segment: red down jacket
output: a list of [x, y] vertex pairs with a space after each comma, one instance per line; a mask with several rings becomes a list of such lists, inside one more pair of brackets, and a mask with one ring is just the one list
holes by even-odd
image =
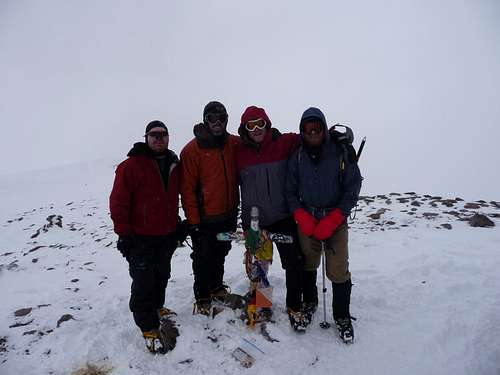
[[177, 225], [179, 198], [179, 183], [178, 158], [171, 150], [167, 157], [171, 160], [168, 182], [166, 189], [157, 163], [148, 153], [148, 147], [143, 143], [136, 143], [129, 154], [129, 158], [117, 166], [114, 184], [110, 197], [110, 209], [115, 231], [118, 235], [134, 234], [145, 235], [165, 235], [175, 232]]

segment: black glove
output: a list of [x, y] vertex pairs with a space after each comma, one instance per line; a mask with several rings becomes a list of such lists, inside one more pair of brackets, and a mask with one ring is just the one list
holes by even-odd
[[188, 232], [189, 226], [187, 220], [182, 220], [182, 221], [179, 219], [176, 232], [176, 238], [179, 245], [181, 245], [186, 239], [189, 233]]
[[216, 240], [211, 238], [211, 234], [207, 229], [202, 227], [199, 225], [189, 225], [189, 235], [191, 236], [192, 244], [193, 251], [199, 255], [204, 257], [210, 254], [211, 242], [211, 241]]
[[188, 225], [188, 233], [191, 238], [192, 241], [195, 242], [199, 242], [203, 236], [203, 232], [199, 225], [198, 224], [196, 225]]
[[130, 252], [135, 246], [135, 239], [133, 235], [120, 235], [117, 242], [117, 249], [119, 250], [123, 257], [127, 258], [130, 253]]

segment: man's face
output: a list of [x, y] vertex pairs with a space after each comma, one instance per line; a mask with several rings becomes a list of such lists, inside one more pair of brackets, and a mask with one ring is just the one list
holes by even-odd
[[228, 117], [226, 113], [208, 113], [207, 115], [206, 113], [204, 120], [208, 125], [210, 132], [215, 136], [220, 136], [224, 134], [227, 125], [227, 121]]
[[162, 153], [168, 149], [169, 137], [168, 131], [162, 127], [153, 127], [147, 134], [147, 144], [151, 150], [157, 153]]
[[249, 121], [245, 124], [245, 128], [250, 139], [257, 143], [261, 143], [263, 140], [266, 134], [267, 130], [266, 125], [266, 121], [263, 119], [257, 119], [255, 120]]
[[321, 145], [325, 137], [323, 124], [319, 121], [312, 120], [305, 123], [303, 130], [303, 136], [305, 141], [307, 145], [314, 147]]

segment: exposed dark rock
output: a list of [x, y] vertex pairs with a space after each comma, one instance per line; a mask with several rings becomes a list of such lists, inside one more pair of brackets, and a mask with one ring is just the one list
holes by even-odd
[[409, 202], [409, 198], [397, 198], [396, 200], [400, 203], [407, 203]]
[[412, 206], [416, 206], [418, 207], [422, 205], [421, 202], [420, 202], [416, 200], [415, 200], [412, 202], [411, 203]]
[[79, 279], [77, 278], [73, 279], [72, 278], [71, 282], [74, 283], [79, 281]]
[[469, 218], [469, 222], [470, 226], [475, 227], [494, 227], [495, 223], [492, 221], [486, 216], [482, 214], [474, 214], [473, 216]]
[[20, 317], [25, 316], [31, 313], [32, 309], [33, 308], [30, 307], [26, 308], [22, 308], [15, 311], [14, 314], [16, 317]]
[[37, 263], [38, 262], [38, 258], [34, 258], [30, 261], [32, 261], [32, 263]]
[[388, 195], [392, 196], [401, 196], [401, 193], [393, 192]]
[[29, 321], [24, 323], [18, 322], [14, 324], [9, 326], [9, 328], [14, 328], [19, 327], [26, 326], [32, 323], [33, 321], [33, 319]]
[[57, 327], [61, 327], [59, 326], [64, 322], [71, 320], [74, 320], [74, 317], [70, 314], [65, 314], [61, 316], [61, 317], [57, 322]]
[[500, 202], [492, 201], [488, 202], [495, 207], [498, 208], [500, 208]]
[[431, 196], [430, 199], [435, 200], [440, 200], [443, 198], [440, 196]]
[[381, 208], [376, 212], [372, 214], [368, 215], [368, 217], [374, 220], [380, 219], [380, 216], [384, 214], [388, 209]]
[[27, 331], [23, 332], [23, 336], [28, 335], [32, 335], [36, 333], [38, 331], [36, 330], [29, 330], [31, 331]]
[[416, 192], [407, 192], [404, 194], [409, 195], [416, 195]]
[[455, 200], [458, 202], [463, 201], [465, 200], [459, 197], [456, 197]]
[[397, 224], [393, 221], [388, 221], [384, 224], [389, 225], [394, 225]]
[[448, 223], [443, 223], [445, 224], [441, 224], [441, 228], [442, 227], [446, 229], [450, 230], [452, 229], [452, 225]]
[[392, 201], [389, 199], [388, 198], [385, 202], [386, 205], [388, 205], [392, 204]]
[[37, 246], [29, 250], [27, 253], [23, 254], [24, 256], [32, 252], [39, 250], [40, 248], [44, 248], [46, 246], [40, 245], [38, 246]]
[[456, 211], [443, 211], [444, 214], [448, 214], [454, 216], [458, 218], [460, 217], [460, 213]]
[[1, 255], [2, 256], [6, 256], [14, 254], [13, 252], [7, 252]]
[[426, 212], [422, 214], [426, 219], [435, 219], [438, 215], [438, 213], [434, 213]]
[[478, 209], [482, 206], [480, 204], [476, 203], [468, 202], [470, 203], [466, 203], [464, 206], [465, 209]]
[[1, 337], [0, 338], [0, 352], [6, 352], [7, 350], [7, 337], [5, 336]]
[[456, 200], [452, 199], [444, 199], [446, 200], [442, 200], [441, 202], [444, 206], [449, 207], [453, 207], [457, 202]]

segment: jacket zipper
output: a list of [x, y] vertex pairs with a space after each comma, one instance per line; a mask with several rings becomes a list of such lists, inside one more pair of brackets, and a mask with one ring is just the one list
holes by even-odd
[[220, 150], [224, 173], [225, 181], [226, 194], [225, 195], [226, 199], [225, 200], [225, 213], [229, 212], [228, 211], [229, 205], [229, 199], [228, 195], [229, 191], [229, 185], [226, 166], [223, 150], [223, 149]]

